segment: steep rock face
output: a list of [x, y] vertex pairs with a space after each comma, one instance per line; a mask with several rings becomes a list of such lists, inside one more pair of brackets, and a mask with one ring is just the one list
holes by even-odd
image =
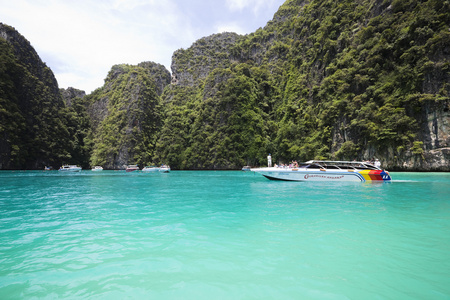
[[[105, 81], [105, 85], [103, 87], [96, 90], [88, 96], [88, 110], [93, 128], [94, 131], [96, 131], [101, 122], [109, 115], [108, 104], [110, 100], [111, 90], [115, 88], [114, 84], [118, 79], [121, 76], [128, 72], [126, 65], [117, 65], [112, 67]], [[171, 74], [163, 65], [152, 62], [142, 62], [135, 66], [127, 66], [133, 68], [138, 68], [145, 72], [147, 77], [152, 81], [152, 87], [159, 97], [161, 95], [165, 87], [171, 83]], [[115, 91], [117, 95], [121, 91]]]
[[63, 162], [70, 160], [70, 136], [65, 121], [65, 106], [59, 90], [57, 82], [51, 70], [43, 63], [30, 43], [12, 27], [0, 23], [0, 53], [1, 57], [0, 64], [1, 71], [0, 100], [0, 169], [40, 169], [47, 165], [59, 165]]
[[426, 124], [428, 129], [429, 135], [425, 135], [425, 146], [426, 150], [433, 150], [443, 148], [450, 147], [450, 112], [448, 103], [441, 103], [441, 105], [436, 105], [426, 114], [428, 122]]
[[141, 67], [145, 69], [150, 77], [152, 78], [155, 84], [156, 91], [158, 95], [161, 95], [164, 89], [171, 81], [171, 75], [170, 73], [163, 65], [152, 62], [141, 62], [136, 66]]
[[224, 68], [229, 66], [232, 61], [231, 48], [237, 41], [243, 38], [243, 37], [235, 33], [223, 33], [219, 34], [215, 34], [198, 40], [192, 46], [185, 50], [183, 49], [178, 50], [173, 54], [171, 67], [172, 71], [172, 83], [184, 86], [193, 86], [198, 83], [198, 81], [207, 77], [210, 72], [217, 68]]
[[[450, 148], [439, 148], [441, 149], [428, 150], [420, 155], [415, 154], [411, 152], [406, 153], [402, 158], [401, 161], [396, 164], [392, 164], [390, 168], [391, 170], [408, 171], [429, 171], [450, 172], [450, 167], [448, 166], [448, 162], [450, 159]], [[389, 164], [385, 167], [389, 168]]]
[[424, 105], [423, 110], [422, 133], [422, 137], [424, 152], [416, 154], [416, 155], [409, 153], [405, 157], [402, 169], [411, 170], [440, 171], [450, 171], [450, 101], [444, 101]]
[[90, 157], [92, 149], [92, 122], [87, 112], [86, 95], [84, 91], [70, 87], [69, 88], [60, 90], [67, 108], [66, 107], [67, 114], [66, 121], [69, 132], [72, 138], [71, 155], [73, 163], [80, 165], [83, 169], [90, 168]]
[[105, 85], [87, 97], [88, 111], [93, 124], [94, 138], [93, 154], [91, 158], [91, 165], [101, 165], [108, 169], [123, 169], [129, 164], [135, 164], [144, 165], [152, 162], [152, 159], [158, 131], [161, 121], [160, 113], [159, 94], [170, 81], [170, 74], [163, 66], [147, 62], [137, 66], [123, 65], [113, 66], [105, 81]]
[[71, 105], [72, 100], [76, 98], [84, 98], [86, 95], [85, 91], [80, 90], [72, 87], [66, 88], [68, 89], [61, 88], [60, 91], [66, 105], [70, 107]]

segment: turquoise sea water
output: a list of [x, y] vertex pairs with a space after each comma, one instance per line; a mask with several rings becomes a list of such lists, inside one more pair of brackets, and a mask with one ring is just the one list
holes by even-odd
[[62, 174], [56, 171], [1, 171], [0, 179], [0, 299], [450, 299], [450, 173], [391, 173], [394, 181], [390, 183], [327, 183], [270, 181], [258, 174], [238, 171], [173, 171], [168, 174], [127, 173], [123, 171], [83, 172], [76, 174]]

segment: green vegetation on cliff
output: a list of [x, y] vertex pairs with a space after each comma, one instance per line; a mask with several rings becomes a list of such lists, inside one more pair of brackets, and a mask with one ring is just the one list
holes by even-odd
[[170, 86], [163, 95], [164, 99], [170, 99], [164, 106], [165, 120], [160, 139], [157, 145], [158, 160], [163, 161], [182, 169], [211, 169], [236, 168], [245, 164], [257, 164], [264, 155], [271, 133], [270, 128], [271, 122], [267, 122], [269, 112], [272, 104], [271, 93], [273, 89], [268, 81], [268, 71], [262, 68], [236, 63], [225, 69], [218, 68], [209, 74], [203, 83], [203, 87], [198, 91], [192, 87]]
[[[101, 102], [105, 103], [104, 117], [99, 122], [93, 133], [93, 151], [91, 159], [91, 165], [101, 165], [113, 169], [122, 168], [128, 164], [135, 164], [144, 165], [152, 162], [161, 121], [160, 112], [160, 100], [157, 86], [158, 78], [165, 80], [164, 86], [170, 82], [170, 75], [163, 66], [147, 63], [139, 66], [117, 65], [112, 68], [105, 81], [105, 85], [86, 98], [91, 106]], [[155, 72], [159, 68], [160, 72]], [[91, 109], [91, 113], [96, 110]]]
[[[227, 45], [228, 55], [224, 55], [223, 42], [219, 48], [214, 42], [198, 44], [174, 57], [173, 67], [176, 76], [187, 77], [182, 73], [178, 75], [175, 71], [188, 69], [195, 83], [171, 87], [165, 95], [167, 116], [158, 147], [161, 158], [180, 168], [237, 168], [244, 164], [261, 164], [269, 151], [278, 161], [287, 162], [292, 159], [303, 160], [314, 158], [365, 159], [380, 155], [390, 167], [400, 164], [399, 158], [407, 154], [420, 155], [424, 149], [434, 149], [427, 138], [430, 134], [426, 125], [428, 108], [440, 106], [448, 112], [450, 73], [449, 66], [450, 22], [450, 1], [379, 1], [369, 0], [351, 1], [347, 0], [337, 1], [328, 0], [300, 1], [285, 2], [266, 27], [244, 37], [236, 38], [236, 44]], [[223, 57], [223, 63], [215, 63], [218, 67], [205, 74], [205, 60], [196, 60], [195, 53], [204, 53], [206, 47], [210, 56], [216, 50], [216, 58]], [[183, 131], [183, 137], [176, 139], [175, 132]], [[166, 149], [178, 149], [174, 153]]]
[[56, 81], [52, 72], [39, 58], [37, 54], [28, 42], [10, 26], [0, 24], [0, 169], [18, 169], [41, 168], [45, 165], [56, 165], [70, 161], [73, 146], [66, 122], [67, 113]]

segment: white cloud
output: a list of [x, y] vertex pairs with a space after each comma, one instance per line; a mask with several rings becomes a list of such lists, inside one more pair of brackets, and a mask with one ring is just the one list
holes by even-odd
[[[245, 34], [250, 32], [249, 24], [256, 28], [269, 20], [261, 20], [259, 25], [254, 25], [257, 20], [255, 16], [245, 19], [245, 15], [250, 10], [256, 11], [270, 4], [275, 13], [272, 2], [284, 0], [229, 0], [212, 4], [207, 0], [143, 0], [79, 0], [75, 1], [57, 0], [0, 0], [0, 21], [14, 27], [30, 42], [44, 62], [53, 70], [60, 86], [66, 88], [70, 86], [84, 90], [88, 93], [103, 85], [103, 81], [112, 66], [121, 63], [136, 64], [143, 61], [152, 61], [163, 64], [170, 70], [171, 58], [174, 51], [180, 48], [187, 48], [199, 38], [215, 33], [229, 31]], [[231, 9], [240, 13], [229, 13]]]
[[148, 4], [153, 5], [158, 2], [157, 1], [147, 0], [114, 0], [116, 1], [112, 1], [112, 6], [114, 9], [121, 10], [132, 10], [138, 7], [140, 7]]
[[239, 33], [237, 34], [245, 35], [246, 33], [244, 29], [242, 27], [235, 23], [231, 23], [227, 24], [221, 24], [217, 26], [217, 30], [216, 31], [217, 33], [230, 32]]
[[275, 1], [273, 0], [226, 0], [227, 5], [230, 10], [233, 11], [241, 11], [245, 9], [250, 8], [253, 13], [257, 15], [259, 11], [264, 8], [273, 6], [273, 5]]
[[[45, 2], [34, 2], [22, 0], [16, 0], [21, 8], [20, 18], [24, 18], [28, 20], [26, 24], [13, 17], [10, 25], [20, 24], [18, 31], [25, 36], [35, 48], [42, 58], [53, 70], [60, 86], [65, 87], [72, 86], [83, 89], [89, 92], [103, 85], [103, 81], [112, 65], [123, 63], [136, 64], [143, 61], [151, 60], [165, 65], [169, 69], [172, 51], [176, 50], [175, 44], [169, 41], [178, 34], [188, 39], [192, 37], [187, 26], [183, 27], [177, 24], [182, 18], [176, 14], [176, 7], [169, 1], [118, 1], [100, 2], [78, 1], [76, 6], [71, 2], [56, 0]], [[11, 16], [17, 15], [17, 9], [10, 4]], [[52, 62], [64, 63], [52, 66]], [[169, 43], [161, 42], [168, 37]], [[185, 31], [179, 33], [180, 28]]]

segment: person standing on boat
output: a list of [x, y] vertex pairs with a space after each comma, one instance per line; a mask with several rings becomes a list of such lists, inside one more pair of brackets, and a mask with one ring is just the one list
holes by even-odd
[[381, 164], [379, 160], [377, 159], [376, 158], [374, 165], [376, 168], [380, 168], [381, 166]]
[[270, 152], [267, 158], [268, 162], [268, 167], [272, 167], [272, 158]]

